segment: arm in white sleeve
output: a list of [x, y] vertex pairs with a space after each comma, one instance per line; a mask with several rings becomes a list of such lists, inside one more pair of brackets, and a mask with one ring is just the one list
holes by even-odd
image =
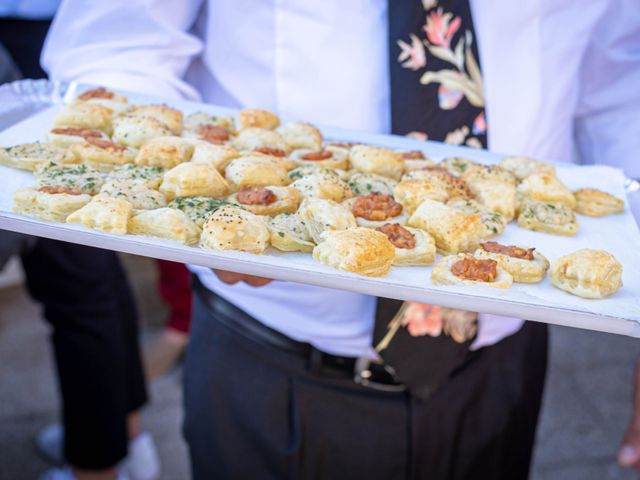
[[61, 5], [49, 31], [41, 59], [44, 68], [53, 80], [75, 81], [140, 92], [171, 98], [185, 97], [191, 99], [199, 99], [198, 92], [182, 79], [194, 57], [200, 54], [203, 48], [201, 40], [189, 33], [201, 12], [202, 0], [64, 0]]

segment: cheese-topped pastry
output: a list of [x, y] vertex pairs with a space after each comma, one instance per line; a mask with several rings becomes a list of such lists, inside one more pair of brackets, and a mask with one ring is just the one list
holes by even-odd
[[78, 210], [70, 214], [66, 219], [67, 223], [80, 223], [87, 227], [111, 233], [119, 234], [123, 234], [127, 233], [127, 224], [132, 212], [132, 205], [126, 200], [122, 198], [111, 197], [100, 194], [91, 199], [91, 201]]
[[312, 151], [317, 151], [321, 149], [322, 143], [322, 133], [314, 126], [305, 122], [299, 122], [289, 122], [277, 128], [276, 131], [282, 136], [290, 150], [297, 149], [308, 149]]
[[469, 165], [464, 172], [460, 174], [461, 178], [468, 183], [479, 181], [487, 180], [501, 182], [515, 186], [519, 183], [517, 177], [510, 171], [497, 165], [491, 165], [489, 166], [477, 164], [475, 165]]
[[112, 141], [134, 148], [139, 148], [148, 141], [154, 138], [159, 137], [173, 136], [174, 134], [167, 125], [156, 118], [126, 114], [115, 119], [113, 123], [113, 130]]
[[261, 109], [252, 109], [248, 108], [240, 111], [238, 115], [239, 124], [243, 129], [255, 127], [259, 128], [272, 130], [276, 128], [280, 125], [280, 120], [277, 115], [269, 111]]
[[155, 209], [139, 211], [133, 214], [128, 223], [128, 233], [138, 235], [144, 235], [169, 239], [188, 245], [199, 242], [200, 230], [190, 219], [185, 213], [177, 209], [164, 207]]
[[389, 149], [364, 145], [357, 145], [350, 150], [350, 160], [352, 167], [359, 171], [367, 173], [372, 173], [388, 177], [397, 180], [403, 175], [405, 168], [405, 161], [400, 154]]
[[0, 154], [0, 163], [4, 164], [10, 167], [24, 170], [33, 171], [40, 167], [51, 163], [65, 165], [72, 164], [76, 164], [80, 161], [71, 150], [54, 145], [43, 143], [27, 143], [13, 146], [6, 150], [4, 154]]
[[133, 163], [137, 152], [133, 148], [106, 140], [90, 137], [83, 143], [73, 145], [71, 149], [82, 162], [102, 172], [107, 172], [118, 166]]
[[399, 152], [405, 163], [405, 172], [408, 171], [417, 170], [436, 165], [425, 153], [419, 150], [414, 150], [412, 151], [405, 151]]
[[613, 255], [603, 250], [587, 249], [582, 249], [560, 258], [553, 262], [550, 272], [551, 281], [553, 285], [572, 294], [589, 299], [598, 299], [614, 294], [622, 285], [622, 266]]
[[330, 267], [370, 277], [379, 277], [388, 275], [395, 257], [395, 247], [382, 232], [361, 227], [345, 230], [328, 231], [321, 242], [313, 249], [313, 259]]
[[38, 218], [48, 221], [64, 222], [69, 215], [84, 206], [91, 200], [91, 196], [72, 189], [68, 187], [54, 186], [44, 186], [37, 189], [31, 188], [26, 188], [15, 190], [13, 197], [13, 211], [16, 213]]
[[316, 166], [342, 170], [347, 170], [349, 167], [349, 152], [345, 149], [337, 147], [327, 147], [323, 149], [313, 149], [303, 148], [295, 150], [291, 153], [291, 158], [296, 161], [297, 165], [303, 166], [306, 165], [316, 165]]
[[456, 253], [470, 250], [476, 246], [482, 230], [480, 216], [476, 214], [468, 214], [456, 209], [432, 200], [425, 200], [409, 218], [407, 225], [425, 230], [434, 237], [438, 251], [444, 254]]
[[221, 127], [229, 133], [231, 134], [235, 134], [236, 130], [234, 117], [230, 115], [212, 115], [202, 112], [196, 112], [187, 116], [184, 120], [184, 130], [192, 132], [196, 132], [196, 134], [201, 127], [214, 126]]
[[436, 251], [435, 241], [429, 234], [422, 230], [410, 227], [406, 227], [396, 223], [387, 223], [375, 228], [380, 232], [384, 233], [395, 248], [395, 257], [393, 263], [395, 265], [409, 266], [418, 265], [429, 265], [433, 263], [435, 259]]
[[325, 232], [335, 230], [342, 230], [357, 227], [357, 223], [353, 215], [349, 209], [335, 201], [316, 198], [307, 198], [303, 202], [299, 209], [298, 213], [300, 217], [305, 224], [309, 233], [314, 241], [318, 243]]
[[47, 137], [50, 144], [57, 145], [64, 147], [69, 147], [75, 144], [86, 142], [86, 139], [91, 137], [109, 141], [109, 137], [103, 132], [99, 130], [79, 127], [56, 127], [49, 131]]
[[276, 215], [282, 213], [292, 213], [296, 212], [301, 201], [301, 196], [299, 191], [295, 188], [284, 186], [243, 186], [239, 190], [228, 197], [227, 201], [240, 206], [246, 210], [259, 215]]
[[135, 163], [140, 166], [144, 165], [157, 166], [165, 168], [172, 168], [179, 164], [190, 160], [194, 152], [194, 147], [193, 143], [184, 138], [173, 136], [163, 136], [150, 139], [140, 149], [135, 159]]
[[393, 195], [388, 195], [371, 193], [346, 200], [343, 204], [350, 209], [356, 220], [359, 225], [364, 227], [373, 228], [379, 227], [387, 223], [395, 223], [404, 225], [408, 218], [408, 214], [404, 212], [401, 204], [395, 201]]
[[480, 238], [485, 239], [493, 238], [503, 232], [508, 222], [505, 217], [491, 210], [485, 206], [471, 199], [457, 197], [447, 201], [447, 205], [462, 211], [468, 214], [479, 214], [482, 227]]
[[350, 187], [346, 182], [335, 175], [323, 173], [314, 173], [306, 175], [292, 183], [291, 187], [298, 189], [304, 198], [314, 198], [329, 199], [340, 202], [352, 195]]
[[245, 128], [239, 132], [237, 136], [233, 139], [232, 144], [237, 150], [248, 152], [264, 148], [276, 150], [280, 150], [284, 152], [288, 151], [288, 147], [283, 137], [278, 133], [269, 129], [259, 128]]
[[170, 200], [176, 197], [203, 196], [208, 196], [221, 197], [227, 195], [230, 186], [218, 171], [205, 164], [201, 164], [190, 162], [182, 163], [173, 168], [166, 173], [159, 190]]
[[221, 173], [223, 173], [230, 162], [234, 159], [240, 157], [240, 153], [234, 148], [228, 145], [217, 145], [205, 142], [197, 142], [194, 146], [193, 154], [190, 160], [195, 163], [204, 163], [216, 169]]
[[449, 198], [449, 193], [440, 183], [433, 183], [428, 180], [413, 179], [403, 180], [396, 185], [393, 191], [395, 199], [402, 204], [404, 208], [408, 213], [412, 213], [427, 199], [443, 202]]
[[429, 167], [419, 170], [414, 170], [407, 173], [402, 177], [402, 181], [409, 180], [422, 180], [430, 183], [438, 189], [446, 191], [449, 198], [460, 197], [473, 198], [473, 194], [465, 181], [461, 177], [451, 174], [446, 168], [439, 166]]
[[574, 195], [555, 175], [546, 173], [528, 175], [518, 187], [518, 192], [527, 197], [536, 200], [549, 203], [562, 204], [572, 209], [575, 208], [576, 202]]
[[105, 89], [104, 87], [98, 87], [86, 91], [76, 97], [76, 103], [87, 103], [101, 105], [110, 109], [116, 113], [121, 113], [125, 111], [130, 107], [126, 97], [113, 91]]
[[435, 284], [446, 285], [454, 285], [458, 284], [472, 286], [485, 286], [495, 288], [509, 288], [512, 284], [513, 280], [511, 275], [505, 270], [501, 268], [496, 260], [490, 259], [479, 259], [470, 254], [461, 253], [457, 255], [451, 255], [443, 257], [433, 268], [431, 275], [431, 279]]
[[264, 217], [259, 216], [235, 206], [225, 205], [218, 209], [210, 215], [204, 225], [200, 240], [200, 246], [206, 249], [221, 250], [237, 250], [257, 254], [263, 253], [268, 245], [270, 234]]
[[286, 168], [272, 157], [266, 156], [246, 156], [234, 159], [229, 163], [225, 170], [226, 179], [236, 188], [249, 185], [254, 186], [280, 186], [289, 184], [288, 172]]
[[470, 169], [470, 167], [480, 166], [481, 164], [473, 160], [467, 158], [461, 157], [449, 157], [442, 160], [439, 165], [447, 169], [451, 173], [455, 175], [459, 176], [463, 174]]
[[490, 241], [481, 243], [479, 247], [474, 254], [476, 258], [489, 258], [497, 261], [500, 267], [507, 271], [513, 277], [513, 281], [519, 283], [537, 283], [542, 281], [549, 267], [549, 261], [540, 253], [534, 248], [524, 246], [504, 245], [496, 242]]
[[499, 165], [503, 168], [512, 172], [519, 180], [523, 180], [530, 175], [543, 173], [548, 174], [555, 175], [555, 168], [551, 165], [528, 157], [518, 156], [509, 156], [502, 159]]
[[201, 228], [209, 216], [218, 209], [225, 205], [229, 205], [226, 201], [212, 197], [195, 196], [197, 197], [179, 197], [172, 200], [168, 206], [172, 208], [176, 208], [185, 212], [194, 223]]
[[269, 219], [267, 224], [270, 231], [270, 241], [271, 245], [279, 250], [287, 252], [311, 252], [315, 245], [312, 238], [307, 229], [305, 223], [297, 213], [282, 213]]
[[518, 219], [518, 225], [528, 229], [557, 235], [572, 236], [576, 235], [578, 230], [578, 225], [575, 213], [569, 208], [564, 205], [541, 202], [533, 200], [525, 200], [521, 207]]
[[156, 166], [139, 166], [128, 164], [113, 169], [107, 176], [107, 180], [124, 180], [130, 183], [142, 185], [150, 189], [158, 189], [162, 181], [165, 172], [164, 168]]
[[110, 134], [112, 130], [112, 110], [104, 106], [92, 103], [73, 103], [65, 106], [54, 119], [53, 123], [54, 127], [76, 127], [99, 130], [104, 132]]
[[576, 202], [575, 211], [580, 214], [598, 217], [624, 212], [624, 202], [616, 197], [600, 190], [588, 188], [575, 190], [574, 195]]
[[182, 131], [183, 119], [183, 113], [176, 109], [171, 108], [165, 105], [136, 105], [126, 113], [131, 117], [136, 118], [151, 118], [156, 120], [167, 126], [174, 135], [180, 135]]
[[39, 168], [34, 172], [38, 182], [38, 187], [50, 186], [53, 187], [67, 187], [85, 194], [94, 195], [97, 193], [104, 182], [104, 177], [100, 172], [85, 165], [61, 165], [50, 163]]
[[387, 177], [369, 173], [356, 172], [350, 174], [348, 178], [348, 184], [352, 191], [356, 195], [362, 195], [372, 193], [377, 193], [387, 195], [393, 195], [394, 189], [397, 183], [393, 180]]
[[154, 209], [165, 207], [167, 203], [164, 195], [158, 191], [149, 188], [145, 185], [127, 180], [107, 180], [100, 190], [101, 194], [116, 198], [122, 198], [131, 203], [133, 209], [139, 210]]
[[321, 167], [314, 165], [305, 165], [293, 169], [288, 172], [288, 176], [291, 181], [297, 180], [305, 176], [317, 173], [332, 175], [338, 178], [344, 179], [349, 177], [344, 175], [342, 170], [334, 170], [330, 168]]

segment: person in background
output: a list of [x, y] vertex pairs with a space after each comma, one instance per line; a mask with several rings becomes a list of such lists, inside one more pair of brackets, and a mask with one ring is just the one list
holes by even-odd
[[[168, 99], [187, 98], [235, 108], [254, 107], [276, 110], [281, 117], [373, 132], [412, 133], [430, 139], [566, 162], [576, 160], [617, 165], [640, 177], [639, 165], [631, 162], [640, 148], [638, 82], [640, 75], [637, 49], [639, 5], [636, 0], [566, 1], [560, 9], [552, 0], [482, 2], [459, 0], [365, 0], [310, 2], [299, 0], [195, 0], [178, 2], [133, 0], [104, 2], [64, 1], [55, 21], [43, 57], [43, 66], [56, 78], [151, 94]], [[527, 478], [546, 369], [547, 330], [542, 324], [469, 312], [456, 316], [434, 306], [394, 306], [363, 295], [192, 267], [196, 273], [193, 324], [185, 368], [185, 435], [189, 445], [194, 478], [339, 478], [520, 479]], [[409, 320], [378, 358], [374, 349], [385, 326], [403, 311]]]
[[[115, 252], [41, 238], [0, 231], [0, 269], [11, 255], [20, 255], [30, 296], [44, 307], [44, 317], [52, 327], [52, 341], [62, 401], [62, 424], [56, 423], [45, 428], [38, 436], [36, 444], [49, 460], [68, 465], [49, 470], [41, 476], [41, 480], [153, 480], [159, 473], [159, 462], [152, 437], [141, 428], [140, 409], [148, 401], [138, 342], [138, 320], [135, 303], [124, 272]], [[0, 2], [0, 83], [24, 77], [43, 79], [46, 75], [39, 65], [40, 52], [58, 1], [32, 1]]]

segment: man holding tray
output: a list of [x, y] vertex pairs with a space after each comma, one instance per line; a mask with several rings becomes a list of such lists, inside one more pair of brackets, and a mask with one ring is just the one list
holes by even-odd
[[[639, 166], [618, 164], [640, 150], [637, 85], [640, 80], [637, 55], [627, 41], [637, 37], [638, 4], [633, 0], [564, 3], [560, 10], [551, 0], [536, 0], [525, 5], [507, 0], [486, 3], [466, 0], [367, 0], [308, 2], [298, 0], [120, 1], [94, 3], [70, 0], [63, 3], [49, 37], [42, 63], [54, 79], [74, 80], [171, 98], [186, 97], [224, 106], [268, 108], [287, 118], [374, 132], [410, 133], [435, 140], [570, 162], [578, 150], [582, 161], [626, 166], [628, 175], [640, 176]], [[189, 444], [195, 478], [347, 478], [514, 479], [527, 478], [546, 367], [547, 332], [545, 325], [488, 315], [476, 314], [422, 305], [397, 303], [346, 292], [295, 284], [193, 267], [197, 277], [193, 327], [185, 373], [185, 435]], [[385, 335], [388, 323], [404, 325], [390, 341]]]

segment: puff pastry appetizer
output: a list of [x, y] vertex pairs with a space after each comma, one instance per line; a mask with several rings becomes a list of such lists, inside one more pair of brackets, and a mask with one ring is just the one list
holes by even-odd
[[314, 198], [329, 199], [340, 202], [347, 198], [351, 197], [352, 193], [348, 184], [337, 176], [332, 174], [322, 173], [314, 173], [306, 175], [292, 183], [291, 187], [295, 188], [300, 191], [303, 197], [308, 198]]
[[100, 190], [101, 194], [116, 198], [122, 198], [126, 200], [131, 204], [133, 209], [139, 210], [156, 209], [166, 206], [167, 203], [164, 195], [157, 190], [149, 189], [146, 185], [126, 180], [107, 180]]
[[366, 173], [372, 173], [388, 177], [398, 181], [402, 175], [406, 167], [405, 161], [400, 153], [384, 148], [365, 145], [356, 145], [350, 151], [350, 161], [352, 166], [357, 170]]
[[268, 220], [268, 226], [270, 233], [270, 242], [272, 246], [279, 250], [287, 252], [312, 252], [315, 245], [312, 238], [307, 229], [305, 223], [297, 213], [283, 213], [273, 217]]
[[240, 111], [238, 115], [239, 124], [243, 129], [255, 127], [272, 130], [276, 128], [280, 125], [280, 120], [277, 115], [269, 111], [262, 109], [254, 109], [248, 108]]
[[230, 134], [235, 134], [236, 130], [234, 117], [231, 115], [212, 115], [202, 112], [196, 112], [187, 116], [184, 120], [184, 127], [185, 131], [198, 133], [196, 132], [203, 127], [212, 126], [220, 127], [225, 130]]
[[159, 189], [170, 201], [176, 197], [205, 196], [221, 197], [226, 195], [229, 189], [229, 185], [219, 172], [208, 165], [190, 162], [186, 162], [178, 165], [166, 173]]
[[343, 175], [343, 171], [333, 170], [333, 169], [321, 167], [313, 165], [307, 165], [299, 167], [293, 169], [288, 172], [288, 176], [291, 181], [294, 181], [308, 175], [319, 173], [331, 175], [341, 179], [345, 179], [349, 176]]
[[128, 233], [138, 235], [144, 235], [163, 238], [176, 241], [188, 245], [199, 242], [200, 230], [185, 213], [177, 209], [164, 207], [156, 209], [139, 211], [133, 214], [128, 223]]
[[435, 261], [436, 250], [435, 241], [429, 234], [422, 230], [409, 227], [405, 227], [396, 223], [387, 223], [375, 229], [384, 233], [395, 248], [395, 257], [392, 264], [402, 266], [429, 265]]
[[135, 148], [139, 148], [148, 141], [154, 138], [159, 137], [173, 136], [174, 132], [165, 124], [156, 118], [126, 114], [115, 119], [113, 123], [113, 132], [112, 139], [114, 142]]
[[372, 193], [377, 193], [387, 195], [393, 195], [394, 189], [397, 183], [393, 180], [389, 178], [374, 174], [358, 172], [356, 171], [348, 176], [348, 184], [352, 191], [356, 195], [362, 195]]
[[575, 211], [580, 214], [598, 217], [624, 212], [624, 202], [616, 197], [605, 192], [596, 189], [587, 188], [574, 191], [574, 195], [576, 202]]
[[181, 135], [183, 124], [183, 113], [180, 111], [169, 107], [165, 105], [137, 105], [127, 112], [127, 115], [133, 118], [151, 118], [161, 123], [169, 128], [174, 135]]
[[258, 186], [243, 186], [236, 192], [227, 198], [227, 202], [238, 205], [247, 210], [258, 215], [264, 215], [271, 216], [283, 213], [293, 213], [297, 211], [301, 201], [301, 196], [299, 191], [295, 188], [283, 186], [272, 186], [268, 187]]
[[302, 122], [288, 122], [275, 129], [282, 137], [287, 145], [289, 150], [300, 149], [308, 149], [315, 152], [321, 149], [322, 143], [322, 134], [316, 127], [308, 123]]
[[449, 198], [459, 197], [470, 198], [474, 197], [468, 185], [463, 179], [452, 174], [446, 169], [440, 166], [429, 167], [419, 170], [414, 170], [409, 172], [402, 177], [402, 181], [409, 180], [421, 180], [432, 184], [434, 188], [446, 191]]
[[53, 122], [54, 127], [75, 127], [99, 130], [109, 134], [112, 132], [112, 117], [113, 111], [107, 107], [93, 103], [76, 103], [65, 106], [56, 117]]
[[504, 217], [507, 221], [511, 221], [515, 217], [516, 207], [516, 185], [498, 180], [475, 178], [467, 182], [472, 193], [480, 204], [484, 205], [490, 210], [499, 214]]
[[86, 139], [91, 137], [109, 141], [109, 137], [103, 132], [98, 130], [79, 127], [56, 127], [49, 131], [47, 137], [50, 144], [65, 147], [69, 147], [75, 144], [86, 142]]
[[469, 165], [464, 172], [460, 174], [461, 178], [468, 183], [476, 181], [481, 181], [486, 180], [506, 183], [515, 186], [518, 184], [518, 179], [512, 172], [498, 165], [492, 165], [488, 166], [479, 164]]
[[503, 168], [512, 172], [519, 180], [523, 180], [530, 175], [535, 174], [546, 174], [555, 175], [555, 168], [551, 165], [528, 157], [520, 156], [510, 156], [503, 158], [499, 165]]
[[424, 152], [417, 150], [411, 151], [404, 151], [400, 153], [405, 162], [405, 171], [417, 170], [429, 167], [436, 164], [424, 154]]
[[87, 227], [115, 234], [123, 234], [127, 233], [127, 224], [132, 212], [132, 206], [126, 199], [110, 197], [102, 194], [99, 194], [91, 199], [91, 201], [78, 210], [70, 214], [65, 221], [68, 223], [80, 223]]
[[55, 145], [40, 143], [29, 143], [12, 146], [5, 151], [0, 148], [4, 153], [0, 155], [0, 163], [10, 167], [30, 171], [34, 171], [40, 167], [51, 163], [65, 165], [79, 163], [79, 160], [73, 152], [69, 150]]
[[43, 186], [38, 189], [30, 188], [25, 188], [16, 190], [13, 196], [13, 211], [16, 213], [38, 218], [48, 221], [63, 222], [66, 220], [67, 216], [86, 205], [91, 199], [91, 196], [72, 189], [68, 187]]
[[283, 165], [272, 157], [266, 156], [247, 156], [234, 159], [228, 165], [225, 170], [226, 179], [237, 189], [243, 186], [283, 186], [289, 183], [288, 171]]
[[540, 173], [527, 176], [518, 187], [517, 191], [521, 194], [532, 199], [544, 202], [556, 204], [562, 204], [572, 209], [576, 207], [576, 201], [573, 194], [555, 175], [546, 173]]
[[499, 266], [506, 271], [513, 277], [513, 281], [519, 283], [537, 283], [543, 280], [549, 267], [549, 261], [534, 248], [524, 246], [504, 245], [491, 241], [482, 243], [474, 254], [476, 258], [489, 258], [497, 261]]
[[327, 147], [323, 149], [313, 149], [303, 148], [295, 150], [291, 153], [291, 157], [299, 166], [310, 165], [315, 165], [315, 166], [341, 170], [347, 170], [349, 167], [349, 155], [348, 150], [337, 147]]
[[210, 215], [223, 206], [229, 204], [224, 200], [217, 199], [213, 197], [207, 197], [197, 196], [195, 197], [179, 197], [170, 202], [169, 207], [176, 208], [185, 212], [188, 216], [198, 227], [202, 228], [205, 222]]
[[480, 216], [476, 214], [466, 214], [461, 211], [438, 202], [431, 200], [425, 200], [409, 218], [407, 225], [425, 230], [434, 237], [438, 251], [444, 254], [451, 254], [470, 250], [476, 246], [482, 231]]
[[232, 144], [237, 150], [247, 152], [262, 149], [268, 149], [267, 152], [280, 151], [287, 153], [288, 149], [287, 145], [283, 137], [278, 133], [269, 129], [259, 128], [245, 128], [239, 132], [237, 136], [233, 139]]
[[228, 145], [216, 145], [205, 142], [198, 142], [194, 147], [193, 154], [190, 160], [194, 163], [203, 163], [208, 165], [213, 168], [217, 169], [220, 173], [224, 173], [225, 169], [232, 160], [240, 157], [240, 153], [234, 148]]
[[431, 279], [435, 284], [446, 285], [454, 285], [458, 284], [470, 286], [484, 286], [504, 289], [509, 288], [512, 284], [513, 280], [510, 274], [499, 266], [498, 262], [492, 259], [479, 259], [470, 254], [459, 254], [444, 257], [434, 266], [431, 275]]
[[506, 218], [472, 199], [457, 197], [447, 201], [447, 205], [468, 214], [479, 214], [482, 227], [480, 238], [485, 239], [493, 238], [503, 232], [508, 222]]
[[139, 166], [128, 164], [113, 169], [107, 176], [107, 180], [121, 181], [119, 180], [126, 181], [133, 184], [142, 185], [150, 189], [158, 189], [162, 181], [165, 172], [165, 168], [154, 166]]
[[345, 201], [344, 205], [351, 210], [359, 226], [371, 228], [379, 227], [387, 223], [396, 223], [401, 225], [405, 224], [408, 218], [408, 214], [403, 211], [403, 207], [390, 195], [371, 193], [372, 194], [362, 195]]
[[258, 254], [263, 253], [267, 248], [270, 236], [266, 222], [263, 217], [259, 216], [235, 206], [225, 205], [218, 209], [210, 215], [204, 225], [200, 240], [200, 246], [206, 249], [221, 250], [235, 250]]
[[100, 105], [108, 108], [117, 113], [121, 113], [127, 110], [130, 106], [127, 101], [126, 97], [115, 92], [108, 90], [103, 87], [99, 87], [85, 91], [75, 99], [76, 103], [87, 103]]
[[470, 169], [472, 167], [481, 166], [478, 162], [462, 157], [449, 157], [442, 160], [439, 165], [445, 168], [454, 175], [460, 176]]
[[343, 230], [357, 227], [357, 223], [351, 211], [344, 206], [332, 200], [327, 200], [315, 198], [307, 198], [303, 202], [299, 209], [298, 213], [300, 217], [305, 224], [310, 235], [316, 243], [320, 242], [323, 234], [328, 231], [337, 230]]
[[575, 236], [578, 231], [578, 225], [575, 213], [565, 205], [540, 202], [533, 200], [526, 200], [521, 207], [517, 222], [519, 226], [528, 229], [557, 235], [570, 236]]
[[428, 199], [440, 202], [446, 201], [449, 197], [449, 193], [442, 185], [419, 179], [410, 179], [399, 182], [395, 187], [393, 193], [396, 200], [403, 205], [404, 209], [410, 214], [414, 212], [424, 201]]
[[116, 167], [134, 162], [136, 154], [135, 150], [124, 145], [106, 140], [90, 137], [83, 143], [74, 145], [70, 148], [82, 162], [102, 172], [108, 172]]
[[551, 266], [550, 275], [552, 284], [558, 288], [583, 298], [592, 299], [598, 299], [614, 294], [622, 285], [622, 265], [609, 253], [603, 250], [587, 249], [582, 249], [559, 258]]
[[354, 229], [328, 231], [325, 235], [323, 241], [316, 246], [313, 251], [313, 259], [330, 267], [370, 277], [379, 277], [388, 275], [395, 257], [395, 247], [382, 232], [365, 228], [352, 228]]
[[157, 166], [165, 168], [172, 168], [179, 164], [190, 160], [194, 151], [194, 147], [193, 143], [183, 138], [174, 136], [169, 136], [165, 137], [157, 137], [150, 140], [145, 143], [138, 152], [135, 159], [135, 164], [139, 166]]
[[37, 180], [38, 187], [50, 186], [53, 187], [66, 187], [79, 192], [91, 195], [96, 195], [104, 182], [104, 178], [100, 172], [85, 165], [59, 165], [52, 163], [39, 167], [35, 173]]

